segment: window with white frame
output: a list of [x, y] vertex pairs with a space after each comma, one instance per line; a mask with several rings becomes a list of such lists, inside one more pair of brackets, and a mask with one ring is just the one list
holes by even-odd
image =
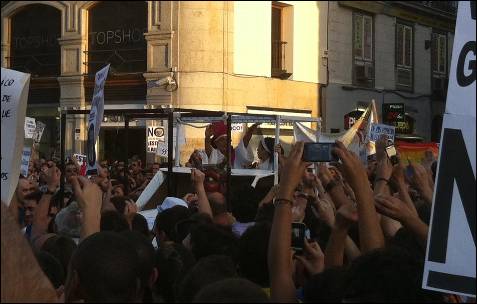
[[432, 33], [432, 68], [433, 74], [446, 75], [447, 65], [447, 38], [445, 34], [437, 33]]
[[402, 23], [397, 23], [396, 26], [396, 87], [399, 89], [412, 90], [413, 86], [413, 27]]
[[434, 95], [445, 99], [446, 94], [448, 81], [447, 60], [447, 36], [445, 33], [437, 32], [433, 32], [432, 35], [431, 51], [432, 81], [432, 88]]
[[353, 71], [353, 84], [366, 87], [374, 87], [374, 50], [373, 27], [373, 16], [367, 15], [356, 12], [353, 15], [353, 58], [354, 62]]

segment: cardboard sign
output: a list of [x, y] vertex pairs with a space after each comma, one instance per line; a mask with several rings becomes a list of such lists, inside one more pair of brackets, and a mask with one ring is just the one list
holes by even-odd
[[147, 129], [147, 144], [146, 142], [147, 148], [147, 152], [150, 152], [155, 153], [159, 142], [164, 142], [165, 138], [165, 131], [164, 127], [160, 126], [148, 126]]
[[476, 126], [476, 97], [475, 93], [476, 85], [476, 39], [475, 2], [460, 1], [458, 10], [457, 21], [449, 80], [449, 87], [441, 137], [441, 141], [429, 231], [423, 280], [423, 288], [437, 291], [454, 293], [467, 296], [476, 296], [476, 245], [475, 240], [476, 226]]
[[376, 142], [380, 137], [383, 134], [387, 136], [388, 142], [390, 142], [394, 143], [395, 132], [395, 128], [396, 127], [383, 124], [371, 124], [371, 127], [369, 135], [369, 140], [372, 141]]
[[41, 141], [42, 135], [44, 131], [46, 125], [40, 121], [36, 121], [36, 128], [34, 134], [34, 138], [33, 138], [35, 143], [39, 143]]
[[168, 156], [168, 143], [164, 143], [160, 142], [157, 145], [157, 151], [156, 155], [167, 158]]
[[91, 109], [88, 120], [87, 148], [87, 156], [88, 162], [87, 171], [87, 175], [96, 175], [98, 172], [98, 168], [96, 158], [96, 152], [95, 147], [96, 141], [98, 137], [104, 112], [104, 87], [109, 70], [110, 65], [108, 65], [96, 73], [95, 80], [95, 86], [93, 96]]
[[20, 171], [21, 155], [24, 139], [24, 126], [26, 109], [30, 79], [30, 75], [9, 69], [1, 68], [1, 163], [1, 199], [5, 204], [9, 205], [17, 185]]
[[25, 127], [24, 125], [25, 138], [31, 139], [34, 137], [36, 129], [36, 125], [35, 118], [27, 117], [25, 117]]
[[86, 164], [87, 160], [87, 156], [82, 154], [73, 154], [73, 156], [77, 161], [80, 166], [82, 166]]
[[25, 139], [25, 145], [22, 152], [22, 157], [21, 161], [20, 174], [25, 177], [28, 177], [29, 167], [29, 162], [31, 157], [32, 151], [33, 140], [31, 139]]

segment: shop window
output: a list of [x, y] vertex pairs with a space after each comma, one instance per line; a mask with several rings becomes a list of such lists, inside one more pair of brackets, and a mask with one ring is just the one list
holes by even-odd
[[89, 10], [88, 14], [89, 18], [88, 23], [89, 27], [88, 40], [88, 66], [89, 74], [94, 74], [108, 63], [111, 63], [111, 68], [117, 73], [145, 72], [147, 67], [147, 45], [144, 34], [147, 30], [147, 3], [144, 1], [104, 1], [99, 3]]
[[31, 74], [30, 86], [28, 104], [51, 103], [59, 103], [60, 91], [57, 78], [60, 74], [60, 46], [58, 40], [61, 34], [61, 12], [52, 6], [40, 4], [32, 4], [25, 7], [13, 15], [11, 19], [11, 27], [9, 67], [12, 69]]
[[108, 78], [105, 85], [105, 102], [117, 104], [126, 103], [145, 103], [146, 95], [146, 83], [142, 74], [147, 71], [147, 43], [143, 34], [147, 31], [147, 1], [102, 1], [88, 10], [88, 41], [87, 60], [86, 64], [88, 73], [85, 83], [86, 100], [91, 101], [94, 85], [94, 74], [106, 65], [111, 64]]

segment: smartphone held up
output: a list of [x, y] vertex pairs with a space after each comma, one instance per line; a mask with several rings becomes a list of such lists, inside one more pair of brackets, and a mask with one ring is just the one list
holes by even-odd
[[305, 143], [303, 153], [303, 160], [307, 162], [337, 162], [339, 159], [332, 150], [336, 147], [336, 143]]

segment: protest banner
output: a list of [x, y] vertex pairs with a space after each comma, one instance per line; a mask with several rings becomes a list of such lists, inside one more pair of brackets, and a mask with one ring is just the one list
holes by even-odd
[[88, 120], [87, 147], [87, 158], [88, 162], [87, 171], [87, 175], [97, 175], [98, 171], [98, 168], [96, 160], [96, 153], [95, 146], [97, 138], [98, 138], [102, 120], [103, 120], [104, 108], [104, 86], [108, 75], [110, 64], [108, 65], [96, 73], [95, 78], [95, 85], [92, 102], [91, 109]]
[[426, 289], [476, 297], [476, 245], [475, 241], [476, 205], [476, 152], [476, 116], [475, 112], [476, 106], [475, 84], [477, 71], [475, 55], [476, 51], [476, 42], [475, 1], [460, 1], [457, 16], [456, 33], [454, 42], [445, 115], [444, 116], [432, 209], [429, 230], [422, 287]]
[[9, 69], [1, 68], [1, 129], [1, 136], [2, 140], [1, 149], [1, 200], [8, 205], [9, 205], [17, 185], [19, 175], [21, 159], [21, 152], [23, 147], [24, 135], [24, 126], [26, 109], [30, 79], [30, 75]]
[[372, 125], [371, 123], [371, 128], [369, 134], [369, 140], [372, 141], [376, 142], [379, 138], [383, 134], [387, 136], [388, 142], [388, 144], [394, 143], [395, 132], [395, 128], [396, 127], [383, 124], [377, 124], [373, 123]]
[[408, 159], [411, 161], [418, 163], [422, 163], [422, 160], [426, 157], [425, 155], [426, 151], [431, 151], [435, 160], [437, 160], [439, 151], [439, 147], [437, 143], [411, 143], [399, 141], [395, 141], [395, 145], [400, 155], [400, 159], [406, 163]]

